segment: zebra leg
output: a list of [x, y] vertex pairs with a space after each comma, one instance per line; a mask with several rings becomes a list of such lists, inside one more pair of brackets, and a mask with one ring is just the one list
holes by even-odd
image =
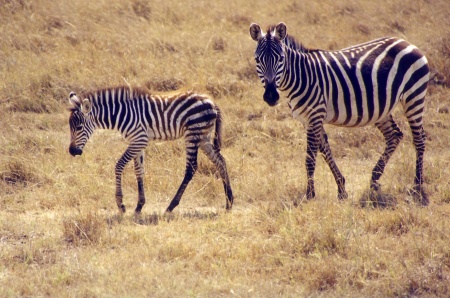
[[215, 165], [217, 170], [218, 170], [222, 179], [223, 184], [225, 193], [227, 198], [226, 203], [226, 210], [232, 210], [233, 200], [234, 200], [230, 183], [227, 171], [225, 159], [223, 157], [220, 152], [220, 149], [216, 149], [210, 142], [205, 142], [200, 147], [202, 150]]
[[416, 150], [416, 172], [414, 182], [414, 187], [415, 195], [420, 199], [422, 206], [426, 206], [430, 203], [428, 197], [424, 191], [422, 187], [423, 179], [423, 157], [425, 149], [425, 143], [426, 137], [422, 125], [421, 116], [420, 121], [408, 120], [411, 128], [413, 138], [413, 142]]
[[307, 153], [306, 158], [307, 180], [307, 190], [306, 194], [308, 200], [315, 198], [314, 179], [314, 174], [316, 162], [316, 158], [320, 143], [320, 132], [322, 128], [322, 122], [318, 125], [308, 127], [307, 132]]
[[140, 150], [142, 151], [134, 158], [134, 165], [138, 188], [138, 201], [137, 206], [135, 210], [136, 213], [140, 213], [145, 203], [144, 182], [143, 184], [144, 172], [144, 150]]
[[115, 168], [116, 184], [116, 202], [118, 207], [121, 212], [125, 212], [126, 210], [122, 200], [123, 199], [122, 186], [121, 182], [122, 180], [122, 173], [124, 168], [129, 161], [135, 158], [140, 154], [143, 149], [139, 147], [140, 148], [135, 148], [131, 146], [129, 146], [117, 163]]
[[336, 164], [332, 155], [330, 147], [328, 141], [328, 137], [322, 125], [321, 137], [320, 142], [320, 146], [319, 150], [323, 155], [329, 167], [332, 172], [338, 187], [338, 200], [348, 199], [348, 195], [345, 189], [345, 179]]
[[399, 144], [403, 137], [403, 133], [401, 132], [399, 128], [394, 121], [390, 114], [386, 121], [375, 124], [377, 128], [381, 131], [385, 139], [386, 145], [384, 152], [378, 161], [372, 172], [371, 185], [371, 189], [376, 191], [380, 190], [380, 185], [378, 182], [384, 171], [385, 167], [389, 160], [392, 155]]
[[178, 205], [183, 194], [187, 186], [191, 180], [195, 173], [198, 167], [197, 162], [198, 148], [198, 144], [189, 142], [187, 142], [186, 147], [187, 157], [185, 175], [181, 184], [176, 194], [170, 203], [165, 212], [172, 212], [174, 208]]

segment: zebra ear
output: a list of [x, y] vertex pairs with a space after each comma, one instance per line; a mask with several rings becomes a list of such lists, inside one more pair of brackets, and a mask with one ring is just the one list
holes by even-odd
[[92, 105], [90, 101], [86, 98], [84, 99], [83, 100], [83, 101], [81, 105], [81, 110], [83, 114], [85, 114], [89, 113], [92, 109]]
[[252, 23], [250, 27], [250, 36], [251, 36], [253, 40], [258, 41], [263, 37], [261, 29], [259, 25], [255, 23]]
[[76, 95], [76, 93], [74, 92], [70, 92], [69, 97], [69, 103], [73, 106], [71, 107], [78, 108], [80, 107], [80, 101]]
[[282, 22], [281, 22], [276, 26], [275, 35], [280, 41], [284, 40], [287, 34], [287, 30], [286, 25]]

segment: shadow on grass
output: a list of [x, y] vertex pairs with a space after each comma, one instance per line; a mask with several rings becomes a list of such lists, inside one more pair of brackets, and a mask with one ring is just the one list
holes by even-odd
[[381, 192], [380, 190], [376, 191], [371, 189], [365, 191], [359, 201], [361, 207], [363, 208], [390, 209], [394, 209], [397, 205], [397, 199], [393, 196], [389, 194]]
[[[169, 213], [165, 212], [163, 213], [154, 211], [153, 213], [148, 214], [136, 213], [132, 215], [131, 220], [134, 223], [140, 225], [157, 225], [161, 222], [170, 222], [176, 220], [184, 219], [203, 220], [213, 220], [217, 218], [219, 214], [213, 210], [188, 210], [177, 213]], [[107, 218], [108, 225], [121, 224], [126, 218], [126, 216], [122, 214], [116, 214]]]

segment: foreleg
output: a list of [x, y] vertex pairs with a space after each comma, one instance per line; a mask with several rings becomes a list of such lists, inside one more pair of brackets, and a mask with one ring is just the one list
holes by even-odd
[[320, 143], [320, 151], [323, 155], [329, 167], [332, 172], [338, 187], [338, 199], [342, 200], [347, 199], [348, 195], [345, 189], [345, 178], [341, 173], [335, 162], [328, 142], [328, 138], [323, 126], [321, 130]]
[[312, 126], [308, 127], [307, 132], [307, 150], [306, 159], [307, 181], [307, 190], [306, 194], [308, 200], [315, 198], [314, 175], [316, 163], [316, 158], [320, 145], [320, 139], [321, 123], [320, 125]]
[[198, 167], [197, 163], [198, 147], [198, 143], [187, 143], [186, 146], [187, 157], [185, 175], [181, 184], [176, 194], [172, 200], [170, 204], [166, 210], [166, 212], [171, 212], [178, 205], [183, 194], [187, 186], [192, 179]]
[[[116, 202], [118, 207], [120, 211], [125, 212], [126, 209], [123, 203], [122, 183], [122, 176], [123, 170], [128, 162], [140, 155], [143, 149], [144, 148], [138, 147], [129, 146], [117, 163], [115, 168], [116, 184]], [[139, 186], [139, 179], [138, 184]], [[142, 187], [143, 190], [143, 184]]]

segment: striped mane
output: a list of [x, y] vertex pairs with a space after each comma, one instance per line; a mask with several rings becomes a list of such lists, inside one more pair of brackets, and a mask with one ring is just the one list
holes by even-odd
[[89, 91], [82, 93], [82, 97], [85, 98], [96, 98], [95, 94], [102, 94], [106, 92], [112, 93], [110, 92], [114, 91], [115, 94], [119, 91], [125, 91], [127, 95], [125, 99], [131, 99], [136, 97], [140, 97], [142, 95], [146, 95], [150, 96], [152, 93], [148, 89], [141, 87], [129, 86], [121, 85], [123, 86], [107, 87]]
[[[136, 97], [140, 97], [142, 95], [146, 95], [151, 96], [151, 92], [148, 89], [140, 87], [136, 87], [121, 85], [123, 86], [108, 87], [96, 89], [95, 90], [85, 91], [80, 94], [81, 99], [88, 98], [95, 99], [97, 98], [96, 94], [103, 94], [107, 92], [110, 93], [113, 91], [116, 93], [120, 90], [121, 92], [125, 91], [126, 97], [121, 97], [125, 100], [127, 100], [132, 99]], [[79, 107], [76, 107], [72, 106], [68, 108], [68, 111], [73, 112], [79, 109]], [[131, 94], [130, 96], [130, 92], [131, 90]]]

